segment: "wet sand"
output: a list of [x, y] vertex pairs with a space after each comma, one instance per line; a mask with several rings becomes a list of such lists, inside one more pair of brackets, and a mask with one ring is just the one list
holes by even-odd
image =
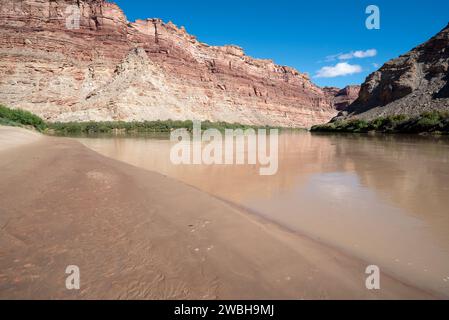
[[0, 126], [0, 152], [6, 150], [20, 146], [35, 142], [42, 138], [40, 134], [29, 130], [25, 130], [20, 128], [15, 128]]
[[[17, 128], [0, 128], [1, 141], [11, 141], [21, 135], [21, 143], [12, 143], [0, 150], [0, 299], [422, 299], [438, 297], [383, 274], [380, 291], [367, 291], [365, 284], [367, 263], [309, 238], [289, 232], [274, 224], [243, 211], [209, 195], [170, 178], [104, 157], [69, 139], [44, 137], [35, 140], [36, 134]], [[65, 287], [65, 270], [68, 265], [78, 265], [81, 271], [81, 291], [68, 291]]]

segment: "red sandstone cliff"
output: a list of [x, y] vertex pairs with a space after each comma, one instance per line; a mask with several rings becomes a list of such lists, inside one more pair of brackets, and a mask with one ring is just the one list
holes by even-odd
[[[259, 60], [246, 56], [241, 48], [234, 46], [215, 47], [202, 43], [185, 31], [171, 23], [164, 23], [158, 19], [151, 19], [130, 23], [117, 5], [101, 0], [0, 0], [0, 103], [29, 110], [51, 121], [192, 119], [303, 127], [326, 122], [336, 115], [332, 97], [311, 82], [308, 76], [288, 67], [276, 65], [271, 60]], [[76, 5], [81, 11], [80, 28], [72, 30], [66, 27], [68, 5]]]

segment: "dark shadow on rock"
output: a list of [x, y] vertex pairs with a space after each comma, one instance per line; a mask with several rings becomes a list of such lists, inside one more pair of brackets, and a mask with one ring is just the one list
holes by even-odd
[[434, 99], [449, 98], [449, 74], [447, 74], [444, 79], [446, 81], [446, 85], [438, 92], [433, 95], [433, 97]]

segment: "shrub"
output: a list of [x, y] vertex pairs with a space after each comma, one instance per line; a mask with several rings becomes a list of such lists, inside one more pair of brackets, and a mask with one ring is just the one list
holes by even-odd
[[15, 125], [31, 126], [40, 131], [44, 131], [47, 127], [45, 121], [30, 112], [24, 110], [18, 109], [11, 109], [4, 106], [0, 105], [0, 119], [2, 119], [2, 124]]
[[442, 111], [434, 111], [428, 112], [422, 114], [416, 121], [416, 127], [419, 131], [424, 132], [436, 132], [434, 131], [448, 132], [447, 124], [449, 117], [449, 113]]
[[336, 121], [328, 124], [314, 126], [311, 131], [332, 132], [343, 132], [362, 133], [372, 131], [387, 133], [417, 133], [430, 132], [449, 133], [449, 112], [438, 111], [424, 113], [418, 117], [413, 117], [411, 118], [405, 115], [396, 115], [385, 117], [380, 117], [370, 121], [356, 119]]
[[363, 120], [355, 119], [356, 120], [351, 120], [346, 124], [345, 129], [346, 132], [366, 132], [368, 129], [369, 125], [367, 121]]

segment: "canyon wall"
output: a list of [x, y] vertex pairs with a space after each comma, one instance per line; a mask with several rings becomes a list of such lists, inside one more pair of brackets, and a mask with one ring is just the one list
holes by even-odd
[[449, 111], [449, 24], [429, 40], [397, 58], [389, 61], [378, 70], [367, 77], [366, 81], [362, 84], [360, 94], [357, 100], [338, 116], [336, 120], [349, 117], [354, 117], [367, 119], [400, 114], [416, 116], [429, 111]]
[[[246, 56], [242, 48], [235, 46], [209, 46], [170, 22], [165, 23], [158, 19], [151, 19], [128, 22], [126, 16], [117, 5], [101, 0], [0, 0], [0, 103], [12, 107], [29, 110], [49, 121], [98, 121], [121, 120], [127, 121], [158, 120], [181, 120], [192, 119], [234, 122], [249, 124], [306, 127], [329, 121], [337, 112], [334, 107], [334, 98], [310, 81], [309, 77], [289, 67], [276, 65], [273, 61], [256, 59]], [[79, 8], [81, 15], [79, 28], [72, 28], [74, 20], [69, 17], [74, 13], [73, 8]]]
[[350, 105], [358, 98], [360, 91], [361, 87], [358, 85], [350, 85], [342, 89], [334, 87], [324, 87], [323, 90], [328, 96], [329, 100], [330, 98], [335, 109], [339, 111], [343, 111], [347, 109], [349, 105]]

